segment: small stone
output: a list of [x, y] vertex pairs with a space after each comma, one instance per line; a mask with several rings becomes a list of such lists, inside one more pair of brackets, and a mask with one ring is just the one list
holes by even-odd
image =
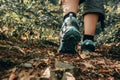
[[23, 66], [26, 68], [32, 68], [33, 66], [33, 65], [29, 63], [25, 63]]

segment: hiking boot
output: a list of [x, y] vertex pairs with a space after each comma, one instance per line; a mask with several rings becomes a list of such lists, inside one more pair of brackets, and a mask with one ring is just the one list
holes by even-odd
[[74, 15], [70, 14], [69, 17], [68, 17], [65, 19], [60, 32], [60, 43], [59, 52], [62, 53], [76, 53], [77, 51], [76, 49], [78, 42], [79, 44], [80, 38], [79, 26], [76, 18], [72, 16]]
[[85, 52], [94, 52], [95, 50], [95, 42], [91, 40], [86, 40], [82, 42], [81, 45], [81, 50]]

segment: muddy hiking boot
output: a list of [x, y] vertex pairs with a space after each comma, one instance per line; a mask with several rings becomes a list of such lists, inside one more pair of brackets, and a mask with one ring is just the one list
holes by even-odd
[[83, 40], [85, 41], [81, 42], [81, 48], [82, 52], [89, 52], [87, 53], [91, 52], [94, 52], [95, 50], [95, 42], [91, 40]]
[[59, 52], [62, 53], [76, 53], [77, 52], [76, 47], [77, 49], [77, 45], [80, 41], [81, 36], [80, 38], [79, 26], [76, 18], [72, 16], [74, 15], [70, 14], [69, 17], [66, 18], [63, 23], [62, 27], [60, 31], [60, 41]]

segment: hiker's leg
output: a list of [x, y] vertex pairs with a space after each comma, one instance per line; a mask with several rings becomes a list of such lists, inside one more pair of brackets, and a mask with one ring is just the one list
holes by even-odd
[[64, 16], [70, 12], [72, 12], [77, 13], [78, 11], [79, 0], [62, 0], [62, 3], [63, 15]]
[[95, 49], [94, 37], [97, 23], [99, 21], [105, 20], [104, 19], [105, 16], [104, 15], [103, 0], [86, 0], [84, 4], [84, 15], [83, 13], [84, 19], [84, 34], [82, 46], [83, 51], [94, 51]]
[[105, 16], [104, 17], [104, 12], [103, 1], [105, 0], [86, 0], [84, 3], [84, 14], [83, 12], [84, 20], [84, 39], [83, 40], [87, 39], [86, 38], [86, 35], [90, 36], [89, 35], [93, 37], [94, 38], [96, 27], [98, 21], [100, 21], [104, 20]]
[[95, 31], [98, 20], [99, 15], [94, 13], [92, 14], [93, 13], [89, 14], [86, 14], [84, 17], [84, 33], [85, 35], [89, 35], [94, 36], [95, 35]]

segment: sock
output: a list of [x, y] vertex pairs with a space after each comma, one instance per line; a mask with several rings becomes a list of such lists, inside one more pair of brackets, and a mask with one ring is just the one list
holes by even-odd
[[84, 35], [83, 40], [83, 41], [86, 40], [90, 40], [94, 41], [94, 36], [90, 35]]
[[63, 19], [64, 21], [68, 16], [69, 18], [69, 14], [73, 14], [73, 17], [77, 18], [76, 17], [76, 13], [72, 12], [70, 12], [66, 14]]

